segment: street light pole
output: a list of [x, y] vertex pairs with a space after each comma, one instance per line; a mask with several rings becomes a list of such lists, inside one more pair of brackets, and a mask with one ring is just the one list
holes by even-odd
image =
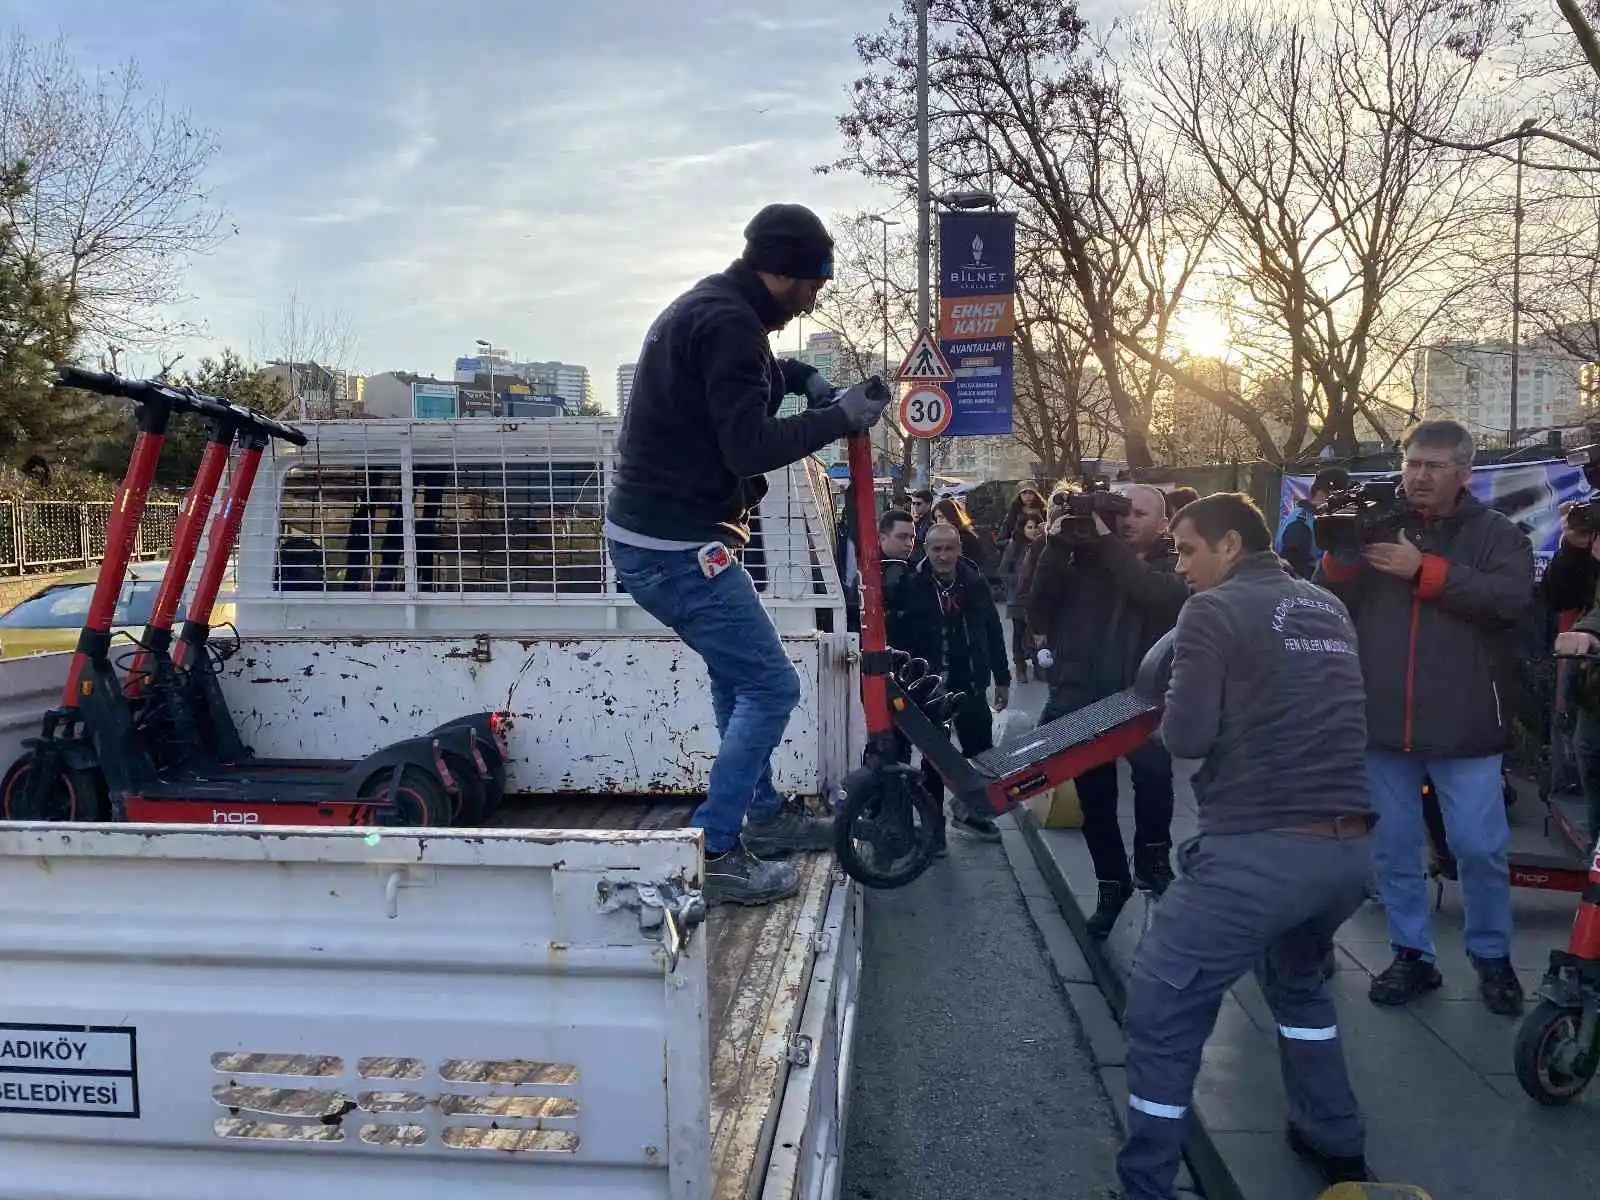
[[[929, 67], [928, 0], [916, 0], [918, 56], [918, 184], [917, 211], [918, 233], [918, 336], [929, 328], [931, 303], [930, 222]], [[931, 439], [919, 438], [916, 442], [915, 484], [918, 489], [931, 487]]]
[[882, 276], [883, 290], [881, 296], [882, 348], [883, 371], [888, 376], [890, 364], [889, 281], [889, 253], [888, 246], [890, 226], [897, 226], [900, 222], [888, 219], [878, 214], [868, 214], [868, 221], [879, 223], [882, 227]]

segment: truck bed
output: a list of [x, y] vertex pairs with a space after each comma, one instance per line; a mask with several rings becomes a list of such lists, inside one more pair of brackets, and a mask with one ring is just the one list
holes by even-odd
[[[813, 948], [810, 932], [820, 924], [833, 885], [832, 856], [813, 854], [800, 857], [802, 889], [790, 900], [762, 907], [717, 906], [711, 909], [704, 932], [709, 939], [712, 1161], [716, 1183], [715, 1200], [742, 1200], [752, 1193], [752, 1175], [770, 1143], [789, 1040], [798, 1022]], [[625, 801], [607, 797], [576, 799], [563, 797], [540, 801], [515, 796], [500, 813], [495, 823], [508, 828], [669, 830], [686, 825], [693, 804]]]

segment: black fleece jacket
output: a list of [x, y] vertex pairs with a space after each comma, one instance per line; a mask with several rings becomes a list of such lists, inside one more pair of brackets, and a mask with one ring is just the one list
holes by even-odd
[[669, 540], [720, 541], [735, 547], [749, 543], [749, 516], [768, 489], [764, 475], [810, 455], [847, 434], [845, 413], [831, 405], [783, 418], [775, 416], [785, 394], [803, 394], [815, 370], [804, 362], [775, 359], [768, 338], [789, 318], [754, 271], [737, 261], [724, 272], [704, 279], [669, 305], [651, 326], [638, 360], [631, 398], [623, 423], [606, 517], [615, 525], [642, 535]]

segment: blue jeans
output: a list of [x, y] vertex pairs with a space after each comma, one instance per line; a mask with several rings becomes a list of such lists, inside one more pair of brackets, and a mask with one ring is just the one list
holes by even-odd
[[769, 616], [762, 607], [749, 574], [740, 563], [707, 580], [699, 567], [696, 551], [644, 549], [608, 540], [607, 546], [616, 575], [629, 595], [647, 612], [674, 631], [707, 665], [720, 748], [711, 770], [707, 797], [692, 815], [691, 824], [705, 831], [707, 853], [722, 853], [736, 846], [747, 811], [759, 815], [778, 811], [782, 802], [772, 782], [771, 755], [781, 742], [790, 717], [800, 699], [800, 682]]
[[1373, 851], [1392, 946], [1415, 949], [1430, 963], [1435, 955], [1423, 862], [1424, 832], [1421, 790], [1425, 775], [1432, 780], [1439, 799], [1450, 849], [1456, 858], [1465, 914], [1465, 949], [1477, 959], [1509, 957], [1512, 926], [1509, 874], [1509, 831], [1503, 798], [1500, 755], [1472, 758], [1435, 758], [1385, 750], [1368, 750], [1368, 764], [1374, 810], [1379, 817], [1373, 831]]

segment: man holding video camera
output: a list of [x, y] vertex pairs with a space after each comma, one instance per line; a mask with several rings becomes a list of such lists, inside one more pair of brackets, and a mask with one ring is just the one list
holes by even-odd
[[1508, 518], [1479, 502], [1467, 489], [1475, 449], [1470, 433], [1455, 421], [1436, 420], [1419, 423], [1404, 440], [1400, 491], [1393, 502], [1356, 516], [1362, 537], [1325, 554], [1316, 578], [1345, 601], [1356, 624], [1367, 697], [1368, 765], [1375, 813], [1374, 856], [1395, 959], [1372, 983], [1368, 996], [1377, 1005], [1400, 1005], [1440, 986], [1422, 863], [1424, 828], [1421, 793], [1425, 776], [1434, 782], [1463, 891], [1466, 950], [1479, 976], [1480, 998], [1493, 1013], [1520, 1014], [1524, 995], [1510, 961], [1509, 833], [1502, 793], [1501, 756], [1510, 743], [1516, 628], [1532, 598], [1533, 564], [1530, 541]]
[[[1095, 488], [1053, 504], [1049, 529], [1035, 569], [1026, 607], [1030, 628], [1047, 639], [1054, 660], [1048, 672], [1050, 690], [1041, 725], [1130, 686], [1144, 653], [1173, 626], [1190, 589], [1175, 573], [1176, 557], [1168, 537], [1165, 494], [1149, 484], [1123, 484], [1118, 492]], [[1130, 755], [1136, 825], [1132, 874], [1118, 821], [1118, 775], [1115, 761], [1087, 772], [1075, 779], [1086, 841], [1096, 870], [1099, 902], [1087, 925], [1091, 937], [1106, 938], [1137, 885], [1160, 894], [1171, 880], [1170, 845], [1173, 793], [1171, 760], [1161, 746], [1152, 740]]]

